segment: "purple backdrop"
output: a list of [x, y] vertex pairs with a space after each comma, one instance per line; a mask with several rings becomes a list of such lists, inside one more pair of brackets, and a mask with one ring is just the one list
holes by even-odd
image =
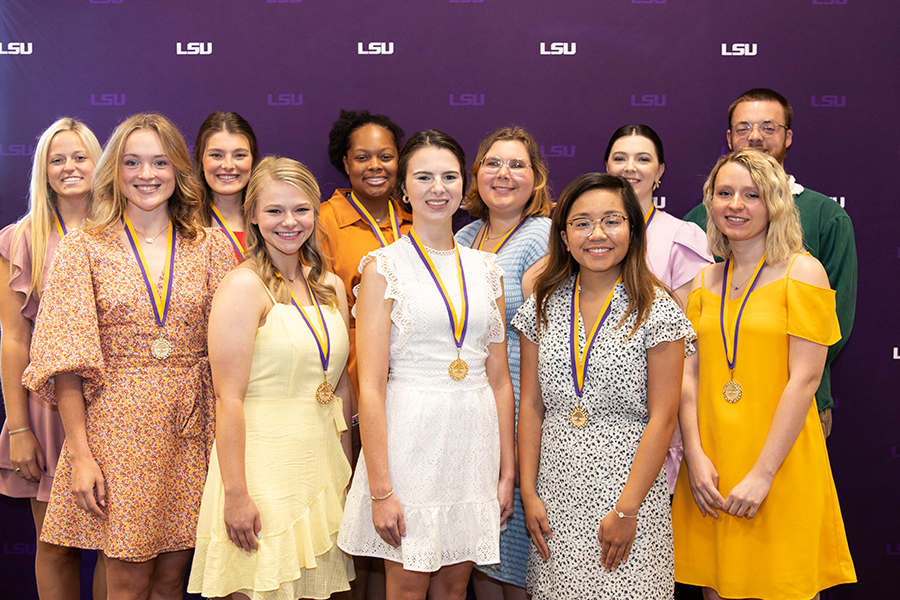
[[[900, 208], [888, 195], [898, 171], [900, 85], [898, 81], [900, 15], [895, 0], [765, 0], [726, 3], [709, 0], [369, 0], [198, 0], [182, 3], [131, 0], [1, 0], [0, 5], [0, 225], [14, 221], [25, 209], [30, 160], [38, 134], [59, 115], [85, 119], [103, 143], [119, 120], [135, 112], [157, 110], [172, 118], [191, 143], [206, 115], [213, 110], [238, 111], [254, 125], [262, 152], [290, 156], [307, 164], [318, 177], [326, 198], [344, 181], [327, 162], [327, 134], [341, 107], [389, 114], [409, 133], [434, 126], [455, 136], [473, 157], [480, 139], [497, 127], [514, 123], [529, 127], [548, 156], [553, 187], [557, 192], [583, 171], [602, 170], [602, 155], [611, 132], [624, 123], [647, 123], [661, 133], [668, 161], [658, 203], [680, 217], [699, 200], [703, 180], [724, 148], [728, 104], [744, 90], [762, 85], [782, 92], [794, 105], [794, 140], [785, 165], [800, 183], [837, 199], [854, 220], [859, 254], [859, 301], [853, 337], [833, 367], [834, 432], [827, 444], [860, 583], [825, 592], [822, 600], [896, 596], [900, 587], [900, 434], [896, 386], [900, 354], [900, 335], [895, 300], [900, 287]], [[27, 502], [1, 498], [0, 503], [0, 598], [35, 598], [32, 571], [34, 534]]]

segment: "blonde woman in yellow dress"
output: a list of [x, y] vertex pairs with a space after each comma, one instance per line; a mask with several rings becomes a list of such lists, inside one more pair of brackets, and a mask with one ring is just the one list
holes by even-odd
[[344, 493], [350, 479], [348, 426], [351, 389], [345, 366], [348, 353], [348, 312], [342, 280], [324, 269], [316, 228], [320, 191], [308, 168], [291, 159], [266, 157], [252, 173], [244, 206], [248, 247], [247, 260], [224, 279], [214, 299], [209, 324], [210, 360], [216, 397], [216, 438], [200, 512], [196, 549], [188, 590], [205, 596], [262, 599], [326, 598], [348, 588], [353, 575], [352, 562], [335, 544], [342, 513]]
[[746, 149], [719, 159], [703, 189], [711, 251], [726, 261], [706, 268], [694, 279], [686, 311], [697, 333], [697, 354], [687, 360], [680, 415], [686, 468], [679, 472], [672, 512], [675, 546], [675, 578], [680, 582], [704, 587], [705, 599], [744, 598], [791, 600], [817, 599], [819, 590], [856, 580], [814, 397], [823, 371], [828, 346], [840, 339], [834, 294], [821, 264], [804, 250], [799, 219], [784, 171], [775, 160], [759, 151]]

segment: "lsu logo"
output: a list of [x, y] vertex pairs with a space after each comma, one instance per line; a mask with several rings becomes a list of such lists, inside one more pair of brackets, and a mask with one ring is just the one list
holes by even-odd
[[660, 210], [664, 210], [666, 206], [666, 196], [653, 196], [652, 199], [653, 204], [656, 208]]
[[483, 106], [485, 103], [485, 94], [459, 94], [458, 100], [456, 99], [454, 94], [449, 94], [449, 106]]
[[631, 97], [631, 106], [657, 106], [661, 107], [666, 105], [666, 95], [653, 95], [647, 94], [640, 96], [639, 101], [636, 95], [632, 94]]
[[4, 44], [0, 41], [0, 55], [31, 55], [33, 51], [33, 42], [8, 42], [4, 50]]
[[831, 199], [837, 203], [843, 208], [845, 207], [845, 197], [841, 196], [839, 197], [830, 197]]
[[208, 55], [212, 54], [212, 42], [192, 42], [186, 43], [186, 50], [182, 48], [182, 43], [178, 42], [176, 46], [177, 54], [180, 55]]
[[299, 106], [303, 104], [303, 93], [299, 94], [268, 94], [268, 106]]
[[22, 543], [16, 543], [10, 544], [4, 541], [3, 546], [3, 554], [15, 555], [34, 554], [36, 553], [36, 544]]
[[846, 104], [846, 96], [844, 95], [839, 96], [835, 95], [821, 95], [817, 101], [817, 96], [813, 95], [811, 98], [811, 107], [844, 107]]
[[[893, 351], [893, 359], [896, 360], [900, 360], [900, 348], [894, 346]], [[900, 254], [900, 252], [897, 253]]]
[[549, 44], [550, 49], [548, 51], [546, 43], [542, 42], [540, 44], [540, 55], [574, 55], [576, 52], [576, 43], [574, 42], [569, 43], [565, 42], [554, 42]]
[[731, 44], [731, 50], [728, 49], [728, 44], [724, 43], [721, 46], [721, 56], [755, 56], [757, 53], [757, 44], [737, 43]]
[[549, 153], [545, 151], [545, 148], [542, 144], [540, 147], [541, 155], [546, 158], [557, 157], [575, 157], [575, 146], [557, 145], [551, 146]]
[[369, 42], [366, 48], [363, 42], [358, 42], [358, 54], [363, 55], [389, 55], [394, 53], [394, 42]]
[[91, 94], [91, 106], [120, 106], [125, 104], [125, 94], [101, 94], [98, 101], [95, 94]]
[[5, 151], [3, 145], [0, 145], [0, 156], [26, 156], [24, 157], [32, 156], [34, 152], [34, 145], [29, 145], [11, 144], [6, 146]]

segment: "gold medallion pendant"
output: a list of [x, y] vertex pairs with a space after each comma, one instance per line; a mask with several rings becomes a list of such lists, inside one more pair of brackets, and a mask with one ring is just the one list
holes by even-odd
[[573, 428], [582, 429], [588, 424], [589, 418], [587, 411], [578, 405], [569, 412], [569, 421]]
[[460, 381], [466, 378], [468, 371], [468, 366], [466, 362], [460, 358], [456, 358], [450, 365], [448, 371], [451, 378], [456, 381]]
[[151, 342], [150, 347], [151, 353], [154, 358], [158, 360], [164, 360], [170, 357], [173, 349], [171, 343], [166, 338], [162, 337], [157, 338]]
[[316, 399], [320, 404], [327, 405], [334, 399], [334, 388], [328, 381], [324, 381], [316, 388]]
[[736, 403], [742, 398], [742, 389], [739, 383], [733, 380], [728, 381], [723, 388], [723, 395], [726, 401], [730, 403]]

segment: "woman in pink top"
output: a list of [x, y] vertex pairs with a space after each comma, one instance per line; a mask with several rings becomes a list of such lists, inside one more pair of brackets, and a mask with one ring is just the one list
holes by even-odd
[[[626, 125], [619, 128], [611, 137], [604, 156], [607, 172], [624, 177], [631, 183], [641, 206], [647, 230], [647, 258], [650, 269], [675, 295], [684, 309], [693, 278], [703, 268], [713, 262], [708, 246], [706, 233], [695, 224], [681, 220], [656, 208], [653, 203], [653, 193], [659, 186], [666, 167], [662, 142], [657, 133], [648, 125]], [[683, 448], [680, 428], [676, 428], [666, 460], [667, 478], [670, 496], [673, 492], [683, 453]]]

